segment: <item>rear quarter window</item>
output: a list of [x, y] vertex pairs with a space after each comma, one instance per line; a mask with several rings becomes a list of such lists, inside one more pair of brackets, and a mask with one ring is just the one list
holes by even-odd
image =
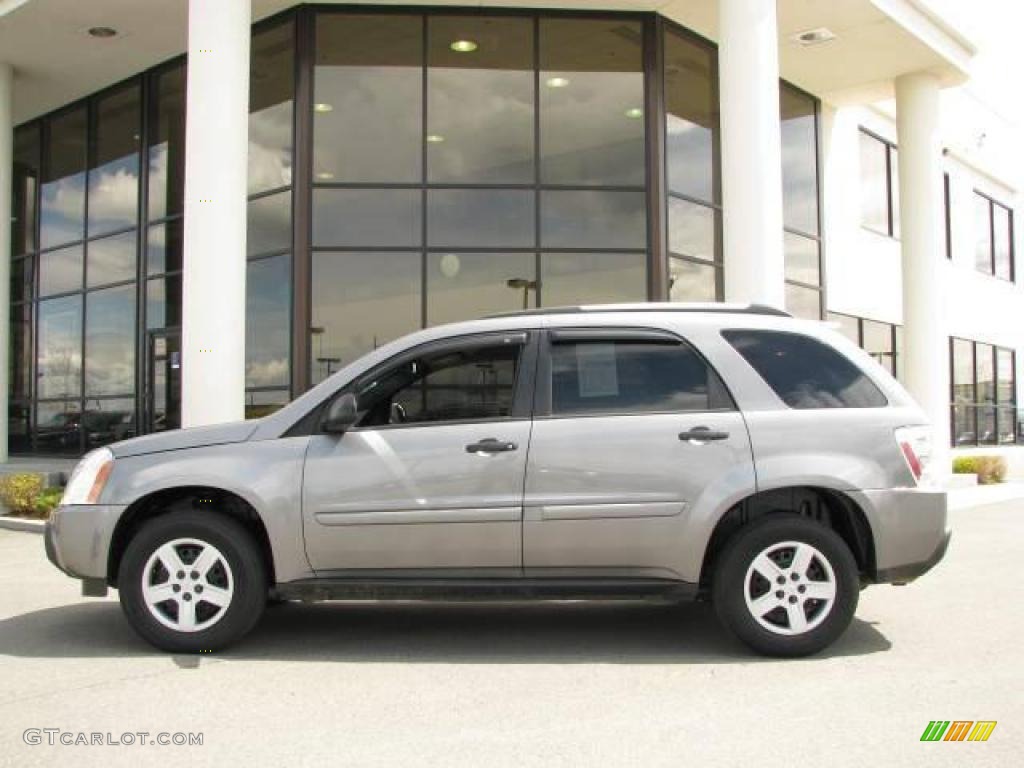
[[881, 390], [853, 363], [832, 347], [812, 337], [796, 333], [759, 330], [725, 330], [722, 335], [756, 371], [788, 407], [796, 409], [851, 408], [873, 408], [886, 406], [888, 402]]

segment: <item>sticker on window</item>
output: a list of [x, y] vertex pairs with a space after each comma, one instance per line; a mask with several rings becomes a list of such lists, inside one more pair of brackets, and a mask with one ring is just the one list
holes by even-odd
[[616, 396], [619, 392], [615, 348], [615, 344], [577, 344], [576, 349], [579, 396], [584, 398]]

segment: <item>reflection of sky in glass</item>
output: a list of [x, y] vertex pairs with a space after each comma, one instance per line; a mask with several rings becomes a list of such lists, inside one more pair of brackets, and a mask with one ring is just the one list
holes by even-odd
[[135, 225], [137, 220], [138, 206], [138, 157], [135, 153], [114, 160], [90, 171], [88, 188], [89, 200], [89, 235], [93, 236]]
[[247, 211], [247, 250], [249, 255], [253, 255], [288, 249], [291, 245], [291, 195], [288, 191], [249, 201]]
[[592, 190], [575, 191], [547, 190], [541, 193], [541, 243], [546, 248], [644, 248], [646, 243], [646, 210], [644, 194], [640, 192], [612, 192]]
[[37, 396], [44, 398], [69, 397], [78, 397], [82, 362], [81, 347], [82, 297], [78, 295], [39, 302], [39, 354], [37, 369], [38, 381]]
[[313, 243], [319, 246], [370, 246], [399, 247], [420, 245], [422, 238], [421, 222], [422, 198], [419, 190], [404, 190], [384, 189], [377, 190], [319, 189], [313, 195]]
[[291, 260], [289, 254], [249, 262], [247, 274], [246, 328], [246, 387], [288, 385], [290, 377], [290, 336]]
[[590, 253], [585, 254], [575, 253], [570, 254], [542, 253], [541, 292], [542, 304], [548, 307], [595, 303], [629, 302], [642, 301], [646, 299], [646, 258], [644, 254]]
[[[781, 125], [784, 222], [786, 226], [811, 234], [818, 234], [817, 161], [816, 157], [815, 118], [813, 114], [788, 117], [784, 115]], [[813, 109], [812, 103], [808, 108]]]
[[288, 100], [249, 114], [248, 177], [248, 190], [250, 194], [291, 184], [292, 176], [292, 101]]
[[[524, 295], [528, 306], [536, 306], [536, 259], [534, 253], [432, 253], [427, 255], [427, 324], [433, 325], [477, 318], [498, 312], [521, 310], [524, 306]], [[513, 286], [508, 285], [510, 280], [521, 281]]]
[[335, 371], [372, 349], [420, 327], [421, 321], [421, 256], [417, 253], [360, 253], [318, 252], [313, 254], [312, 295], [312, 329], [324, 329], [311, 335], [312, 381], [316, 383], [326, 377], [327, 369]]
[[40, 296], [44, 296], [77, 290], [81, 290], [83, 277], [83, 257], [81, 244], [40, 254], [39, 281], [39, 288]]
[[530, 247], [534, 245], [534, 192], [521, 190], [430, 190], [427, 196], [428, 223], [427, 234], [429, 245], [443, 247]]
[[674, 253], [711, 261], [716, 258], [716, 240], [715, 225], [716, 213], [714, 209], [674, 197], [669, 197], [669, 250]]
[[818, 241], [785, 231], [784, 235], [785, 275], [786, 279], [797, 281], [812, 285], [820, 285], [819, 254], [819, 246]]
[[86, 332], [85, 381], [86, 395], [110, 395], [134, 392], [135, 352], [135, 285], [131, 284], [115, 288], [92, 292], [86, 295]]
[[86, 173], [78, 172], [43, 184], [41, 190], [40, 223], [41, 229], [41, 247], [45, 248], [63, 243], [79, 240], [83, 238]]
[[87, 278], [89, 287], [128, 280], [135, 278], [137, 244], [135, 231], [91, 241], [87, 245]]
[[158, 329], [167, 327], [180, 326], [181, 312], [181, 275], [164, 278], [157, 278], [147, 281], [146, 319], [147, 329]]
[[861, 221], [863, 225], [883, 234], [888, 234], [888, 201], [886, 145], [877, 139], [860, 131], [859, 140], [861, 206]]
[[152, 226], [148, 229], [147, 238], [147, 273], [151, 275], [177, 271], [182, 268], [182, 220], [177, 220]]
[[785, 306], [787, 311], [795, 317], [814, 320], [819, 320], [821, 315], [821, 300], [820, 293], [815, 290], [787, 283], [785, 287]]
[[685, 260], [669, 257], [670, 302], [711, 302], [716, 300], [716, 268], [710, 265], [699, 264]]

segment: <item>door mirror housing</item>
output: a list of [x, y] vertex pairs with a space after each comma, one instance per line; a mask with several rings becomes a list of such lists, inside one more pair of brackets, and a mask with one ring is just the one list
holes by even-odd
[[354, 426], [358, 418], [358, 404], [356, 396], [351, 393], [345, 393], [332, 402], [321, 424], [321, 431], [325, 433], [341, 435]]

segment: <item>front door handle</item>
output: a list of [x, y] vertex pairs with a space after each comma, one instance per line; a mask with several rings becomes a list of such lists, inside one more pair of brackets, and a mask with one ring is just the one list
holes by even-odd
[[683, 432], [679, 433], [678, 438], [682, 441], [688, 441], [695, 444], [701, 444], [710, 441], [716, 441], [728, 439], [729, 433], [725, 431], [713, 430], [705, 426], [699, 426]]
[[517, 450], [518, 447], [516, 443], [508, 441], [501, 441], [494, 438], [487, 438], [475, 443], [467, 445], [465, 449], [467, 453], [486, 454], [490, 454]]

